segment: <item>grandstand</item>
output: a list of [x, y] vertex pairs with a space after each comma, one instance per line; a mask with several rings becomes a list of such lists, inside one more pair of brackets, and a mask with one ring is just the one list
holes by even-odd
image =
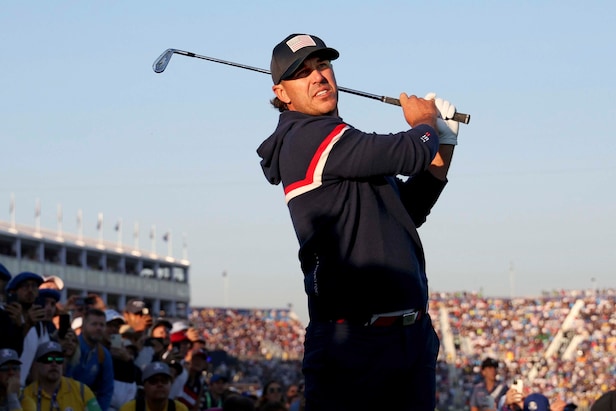
[[[556, 290], [533, 297], [499, 298], [468, 292], [445, 293], [433, 292], [430, 299], [430, 315], [441, 342], [437, 372], [438, 411], [466, 411], [473, 384], [477, 381], [481, 360], [489, 355], [501, 361], [500, 378], [506, 382], [515, 376], [523, 376], [529, 387], [552, 398], [559, 396], [578, 405], [578, 411], [585, 411], [602, 394], [616, 387], [616, 289]], [[187, 318], [202, 334], [210, 351], [220, 354], [219, 371], [232, 375], [234, 384], [257, 386], [269, 379], [277, 379], [286, 385], [300, 381], [305, 325], [288, 309], [209, 307], [190, 307], [189, 262], [118, 244], [7, 223], [0, 221], [0, 261], [13, 273], [32, 271], [44, 276], [55, 275], [64, 280], [63, 300], [75, 294], [97, 293], [111, 307], [122, 309], [129, 298], [139, 297], [151, 305], [154, 316], [163, 310], [166, 316]]]
[[100, 238], [96, 240], [74, 235], [0, 221], [0, 261], [14, 274], [25, 271], [29, 271], [45, 276], [55, 275], [61, 278], [65, 284], [62, 297], [64, 301], [72, 295], [86, 296], [89, 292], [98, 294], [108, 306], [121, 310], [130, 298], [140, 298], [150, 305], [155, 316], [163, 312], [170, 317], [187, 318], [190, 301], [189, 270], [191, 264], [186, 260], [177, 260], [169, 256], [160, 256], [154, 253], [119, 244], [104, 241]]

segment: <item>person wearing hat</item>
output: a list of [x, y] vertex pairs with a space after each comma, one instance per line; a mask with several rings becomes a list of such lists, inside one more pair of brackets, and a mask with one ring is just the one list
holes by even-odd
[[21, 388], [20, 382], [21, 364], [19, 356], [15, 350], [6, 348], [0, 349], [0, 409], [10, 411], [22, 410], [32, 411], [36, 410], [36, 406], [34, 402], [31, 398], [23, 397], [20, 400]]
[[0, 264], [0, 303], [6, 302], [5, 301], [5, 295], [4, 291], [7, 284], [10, 280], [11, 280], [12, 276], [8, 269], [1, 263]]
[[153, 321], [150, 309], [148, 307], [144, 300], [137, 299], [129, 299], [124, 308], [123, 313], [126, 323], [132, 327], [139, 338], [148, 332], [147, 331], [152, 325]]
[[[360, 131], [344, 121], [339, 114], [338, 89], [332, 63], [340, 54], [318, 37], [310, 34], [291, 34], [274, 47], [270, 64], [274, 97], [271, 102], [280, 112], [277, 128], [257, 149], [262, 170], [268, 182], [275, 185], [282, 183], [285, 199], [300, 246], [299, 255], [308, 301], [310, 321], [305, 335], [306, 347], [303, 364], [306, 387], [306, 410], [390, 408], [394, 409], [435, 410], [436, 364], [439, 342], [427, 310], [429, 292], [423, 250], [416, 228], [423, 224], [447, 182], [447, 175], [458, 133], [458, 123], [449, 119], [455, 112], [455, 106], [432, 93], [424, 98], [400, 94], [400, 104], [409, 129], [387, 135]], [[362, 392], [360, 397], [339, 396], [339, 392]]]
[[125, 319], [120, 313], [112, 309], [105, 309], [106, 322], [106, 326], [103, 344], [109, 351], [112, 358], [114, 381], [113, 393], [109, 410], [118, 410], [122, 405], [135, 397], [138, 389], [138, 384], [141, 380], [141, 370], [135, 365], [132, 351], [126, 347], [119, 331], [121, 326], [125, 324]]
[[3, 287], [0, 291], [1, 298], [0, 311], [0, 330], [3, 330], [0, 334], [0, 347], [9, 348], [14, 349], [20, 356], [23, 350], [24, 330], [25, 325], [22, 308], [20, 304], [16, 302], [16, 295], [13, 291], [11, 295], [12, 302], [7, 300], [7, 295], [6, 288], [12, 278], [11, 274], [5, 266], [0, 263], [0, 283]]
[[490, 357], [486, 357], [481, 364], [481, 371], [482, 381], [474, 385], [471, 393], [470, 402], [470, 411], [480, 411], [497, 410], [502, 403], [501, 399], [508, 392], [508, 388], [506, 384], [497, 382], [497, 372], [499, 365], [498, 361]]
[[47, 276], [43, 277], [43, 282], [40, 286], [39, 288], [42, 289], [53, 289], [61, 292], [64, 288], [64, 282], [60, 277], [53, 275], [49, 276]]
[[42, 322], [47, 329], [48, 333], [56, 338], [55, 333], [57, 333], [57, 327], [53, 321], [57, 313], [57, 306], [61, 298], [61, 293], [55, 289], [45, 288], [39, 288], [39, 294], [35, 303], [44, 308], [45, 316]]
[[124, 404], [119, 411], [188, 411], [187, 407], [180, 402], [169, 398], [172, 376], [169, 366], [165, 363], [160, 361], [156, 361], [147, 365], [144, 369], [142, 374], [143, 386], [143, 395]]
[[38, 345], [35, 356], [36, 379], [24, 389], [24, 397], [28, 397], [36, 401], [36, 410], [69, 410], [100, 411], [101, 409], [92, 390], [85, 384], [69, 377], [64, 376], [64, 357], [62, 347], [58, 342], [50, 341]]
[[187, 356], [186, 361], [187, 373], [187, 377], [181, 391], [175, 398], [184, 404], [190, 409], [201, 409], [200, 405], [203, 400], [203, 396], [207, 389], [208, 385], [203, 373], [207, 371], [208, 365], [208, 356], [207, 350], [199, 349], [197, 350], [191, 350]]
[[20, 359], [22, 362], [22, 371], [20, 376], [22, 387], [29, 383], [30, 369], [34, 359], [34, 354], [38, 345], [51, 339], [50, 335], [53, 334], [52, 328], [45, 321], [46, 315], [45, 302], [39, 299], [39, 287], [43, 280], [41, 276], [32, 272], [21, 272], [10, 280], [6, 287], [7, 299], [11, 302], [4, 307], [10, 313], [11, 317], [17, 326], [21, 327], [22, 333], [22, 344]]

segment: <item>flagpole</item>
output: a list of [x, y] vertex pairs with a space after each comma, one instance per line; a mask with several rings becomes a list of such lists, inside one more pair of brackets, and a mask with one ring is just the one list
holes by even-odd
[[186, 237], [187, 237], [186, 233], [183, 233], [182, 238], [183, 236], [182, 252], [182, 256], [183, 260], [188, 260], [187, 239], [186, 241]]
[[81, 243], [83, 239], [83, 213], [81, 209], [79, 209], [77, 213], [77, 225], [78, 237], [78, 241]]
[[133, 235], [134, 241], [134, 246], [135, 250], [138, 250], [139, 248], [139, 224], [140, 223], [136, 222], [134, 224], [134, 231]]
[[63, 238], [62, 221], [63, 217], [61, 204], [57, 204], [57, 228], [58, 232], [57, 234], [57, 238], [61, 240]]
[[120, 250], [122, 247], [122, 220], [123, 219], [119, 218], [117, 223], [116, 224], [115, 229], [118, 234], [117, 246]]
[[15, 213], [15, 197], [13, 192], [12, 194], [11, 192], [9, 209], [10, 213], [10, 231], [14, 233], [17, 232], [16, 228]]
[[156, 253], [156, 234], [155, 236], [156, 231], [156, 227], [157, 226], [153, 225], [151, 227], [150, 237], [151, 241], [151, 253], [155, 255]]
[[100, 212], [98, 214], [97, 226], [98, 234], [98, 241], [99, 245], [102, 245], [103, 241], [103, 232], [102, 228], [103, 224], [103, 214], [104, 213]]
[[167, 256], [172, 257], [172, 240], [171, 231], [167, 231], [163, 237], [163, 239], [167, 244]]
[[37, 198], [35, 204], [35, 234], [36, 236], [40, 236], [40, 222], [41, 206], [40, 199]]

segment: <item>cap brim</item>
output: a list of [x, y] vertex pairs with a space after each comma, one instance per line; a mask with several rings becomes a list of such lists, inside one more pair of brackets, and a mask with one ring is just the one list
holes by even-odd
[[280, 81], [287, 80], [294, 72], [300, 68], [305, 60], [309, 58], [316, 57], [321, 57], [330, 61], [335, 60], [339, 57], [339, 52], [332, 48], [326, 47], [308, 53], [304, 56], [299, 56], [289, 68], [283, 74], [280, 79]]

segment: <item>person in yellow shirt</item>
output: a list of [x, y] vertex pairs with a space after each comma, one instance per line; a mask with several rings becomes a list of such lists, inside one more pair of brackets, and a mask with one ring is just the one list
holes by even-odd
[[29, 398], [23, 397], [20, 402], [20, 387], [21, 363], [19, 356], [14, 349], [4, 348], [0, 350], [0, 409], [10, 411], [35, 411], [36, 407], [35, 403]]
[[169, 366], [165, 362], [156, 361], [147, 365], [142, 372], [143, 392], [143, 396], [133, 400], [129, 401], [122, 406], [119, 411], [188, 411], [187, 407], [179, 401], [169, 399], [172, 378]]
[[35, 357], [35, 363], [37, 379], [24, 389], [24, 396], [32, 399], [35, 403], [37, 411], [62, 411], [69, 410], [102, 411], [93, 392], [87, 385], [68, 377], [63, 377], [63, 368], [64, 358], [61, 345], [53, 340], [38, 345]]

